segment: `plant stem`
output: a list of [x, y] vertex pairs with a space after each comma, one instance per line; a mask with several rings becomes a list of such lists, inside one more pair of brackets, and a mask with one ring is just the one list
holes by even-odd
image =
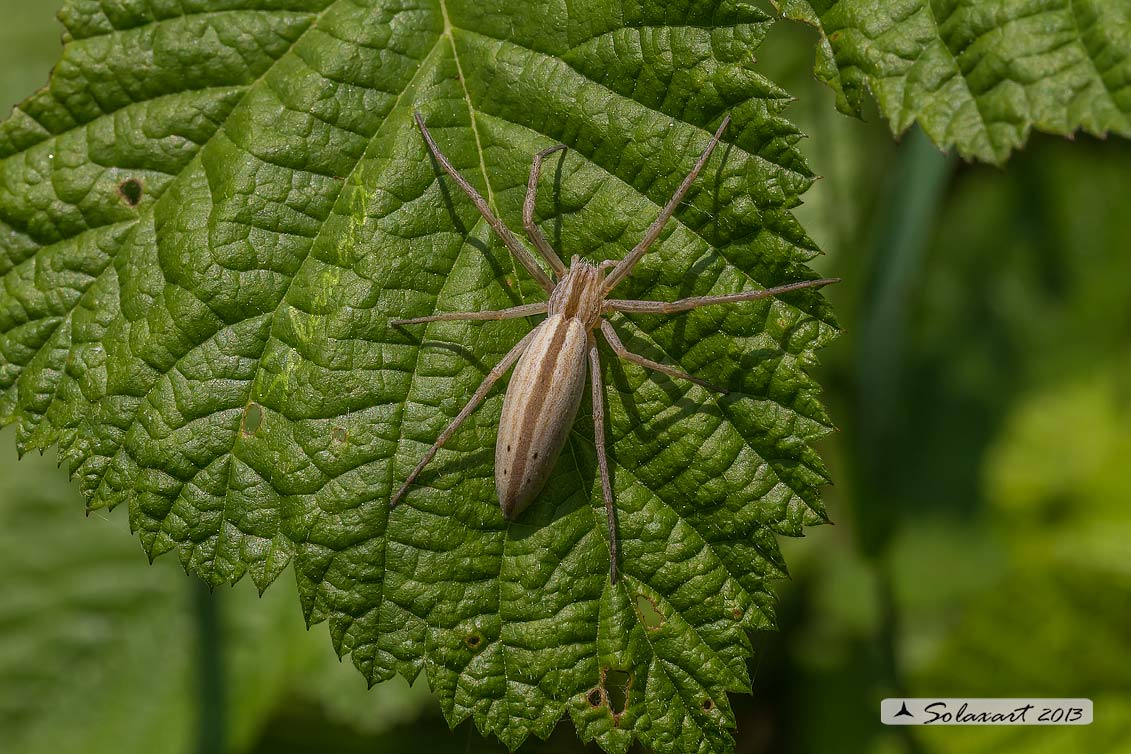
[[226, 750], [226, 708], [222, 635], [220, 623], [220, 601], [219, 594], [210, 590], [202, 581], [193, 579], [193, 606], [197, 635], [197, 676], [196, 680], [198, 723], [196, 733], [196, 754], [223, 754]]
[[862, 306], [857, 352], [858, 397], [857, 414], [859, 484], [857, 499], [868, 503], [858, 507], [857, 518], [863, 552], [874, 557], [882, 552], [899, 518], [899, 505], [889, 484], [891, 450], [904, 441], [899, 435], [903, 404], [905, 399], [903, 380], [908, 317], [915, 292], [922, 280], [930, 232], [953, 165], [918, 128], [910, 132], [902, 147], [885, 215], [881, 216]]
[[[954, 162], [941, 153], [918, 128], [911, 132], [902, 147], [885, 215], [881, 217], [862, 307], [857, 351], [858, 399], [856, 420], [859, 440], [857, 458], [856, 518], [861, 550], [874, 563], [881, 614], [876, 644], [887, 692], [901, 697], [908, 693], [899, 658], [900, 611], [887, 547], [899, 525], [903, 508], [900, 487], [891, 477], [891, 459], [908, 440], [901, 431], [909, 394], [904, 385], [908, 324], [915, 293], [923, 281], [930, 235]], [[900, 729], [898, 733], [909, 753], [916, 754], [923, 749], [910, 729]]]

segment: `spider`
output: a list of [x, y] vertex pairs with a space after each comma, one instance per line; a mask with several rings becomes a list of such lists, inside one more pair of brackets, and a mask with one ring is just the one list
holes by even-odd
[[495, 479], [500, 507], [507, 520], [515, 520], [541, 492], [563, 447], [582, 399], [587, 368], [590, 376], [595, 444], [608, 526], [611, 584], [618, 580], [618, 545], [613, 492], [609, 476], [604, 427], [604, 391], [595, 333], [598, 329], [618, 357], [639, 366], [689, 381], [721, 394], [728, 391], [676, 368], [628, 351], [605, 316], [611, 312], [673, 314], [704, 306], [753, 300], [837, 282], [834, 278], [801, 281], [764, 290], [687, 298], [669, 302], [615, 299], [608, 296], [623, 282], [660, 234], [721, 139], [730, 119], [726, 116], [694, 166], [636, 246], [621, 260], [608, 260], [595, 265], [575, 255], [567, 268], [534, 222], [535, 199], [543, 160], [566, 146], [559, 144], [534, 154], [522, 214], [525, 231], [554, 276], [548, 275], [514, 234], [493, 214], [486, 201], [440, 151], [419, 112], [413, 114], [429, 151], [446, 174], [466, 194], [509, 251], [549, 295], [547, 301], [488, 311], [442, 313], [419, 318], [392, 320], [394, 327], [451, 320], [498, 320], [544, 314], [549, 315], [515, 345], [487, 375], [469, 401], [428, 450], [390, 501], [390, 509], [398, 505], [422, 470], [511, 367], [516, 366], [504, 397], [496, 446]]

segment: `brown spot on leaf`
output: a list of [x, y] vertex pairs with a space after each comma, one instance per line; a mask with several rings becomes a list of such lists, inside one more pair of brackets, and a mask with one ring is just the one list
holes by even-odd
[[141, 201], [144, 191], [143, 183], [140, 179], [134, 178], [129, 178], [118, 184], [118, 193], [122, 200], [131, 207], [136, 207]]

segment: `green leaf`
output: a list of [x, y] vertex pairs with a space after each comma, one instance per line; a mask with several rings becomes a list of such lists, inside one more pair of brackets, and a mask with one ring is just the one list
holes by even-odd
[[866, 91], [871, 92], [896, 135], [918, 122], [935, 143], [945, 149], [956, 148], [963, 157], [999, 164], [1024, 145], [1032, 129], [1069, 136], [1078, 129], [1100, 137], [1110, 132], [1131, 137], [1131, 6], [1122, 0], [987, 0], [975, 3], [948, 2], [851, 0], [773, 0], [784, 16], [813, 25], [820, 32], [815, 73], [835, 90], [839, 110], [860, 116]]
[[[94, 510], [124, 504], [149, 556], [175, 551], [186, 568], [216, 585], [248, 576], [263, 590], [292, 563], [307, 621], [328, 623], [334, 644], [372, 682], [425, 672], [452, 725], [468, 718], [513, 748], [531, 734], [545, 737], [567, 709], [584, 737], [618, 753], [636, 739], [657, 751], [729, 751], [732, 721], [727, 692], [749, 690], [747, 631], [773, 623], [771, 581], [785, 574], [775, 538], [825, 520], [818, 492], [828, 477], [811, 444], [831, 427], [806, 370], [836, 329], [818, 293], [621, 322], [630, 347], [733, 389], [725, 399], [603, 356], [624, 579], [612, 588], [591, 421], [580, 418], [544, 494], [515, 524], [502, 518], [490, 477], [501, 391], [496, 391], [437, 457], [396, 512], [386, 508], [391, 493], [493, 365], [534, 323], [437, 323], [420, 332], [389, 326], [389, 319], [519, 304], [540, 295], [449, 180], [441, 180], [410, 117], [419, 109], [451, 159], [517, 229], [531, 154], [561, 141], [570, 149], [549, 163], [536, 210], [542, 226], [563, 257], [620, 258], [638, 240], [728, 112], [735, 122], [667, 232], [625, 287], [624, 296], [661, 299], [734, 291], [812, 277], [805, 263], [818, 251], [789, 212], [813, 180], [783, 112], [788, 94], [754, 71], [752, 57], [771, 20], [745, 4], [576, 5], [372, 0], [199, 0], [189, 3], [75, 0], [64, 6], [67, 45], [49, 85], [0, 126], [0, 214], [5, 242], [0, 265], [0, 417], [16, 423], [22, 450], [58, 445]], [[598, 685], [612, 670], [627, 673], [626, 707], [615, 717]]]

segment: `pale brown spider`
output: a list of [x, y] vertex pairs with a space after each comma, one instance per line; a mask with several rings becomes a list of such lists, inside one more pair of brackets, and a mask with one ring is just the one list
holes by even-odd
[[679, 370], [628, 351], [605, 315], [612, 312], [670, 314], [710, 305], [752, 300], [833, 283], [838, 279], [807, 280], [758, 291], [688, 298], [670, 302], [612, 299], [607, 297], [627, 276], [657, 238], [719, 142], [730, 119], [726, 116], [692, 169], [640, 241], [624, 259], [594, 265], [574, 255], [567, 269], [534, 222], [536, 192], [543, 159], [566, 145], [547, 148], [534, 155], [523, 208], [523, 223], [530, 239], [555, 276], [547, 275], [516, 236], [492, 213], [485, 199], [460, 175], [437, 146], [419, 113], [413, 114], [425, 142], [442, 169], [471, 200], [514, 257], [546, 291], [550, 300], [493, 311], [457, 312], [393, 321], [394, 326], [449, 320], [499, 320], [547, 313], [548, 317], [517, 343], [488, 374], [467, 404], [434, 442], [389, 503], [395, 508], [423, 468], [483, 400], [496, 382], [517, 362], [504, 399], [496, 447], [495, 480], [503, 516], [512, 521], [539, 495], [562, 449], [582, 399], [587, 364], [591, 380], [595, 444], [608, 523], [610, 555], [610, 581], [616, 584], [618, 547], [613, 495], [609, 474], [604, 432], [604, 395], [595, 333], [598, 329], [617, 355], [627, 361], [723, 393], [727, 391]]

